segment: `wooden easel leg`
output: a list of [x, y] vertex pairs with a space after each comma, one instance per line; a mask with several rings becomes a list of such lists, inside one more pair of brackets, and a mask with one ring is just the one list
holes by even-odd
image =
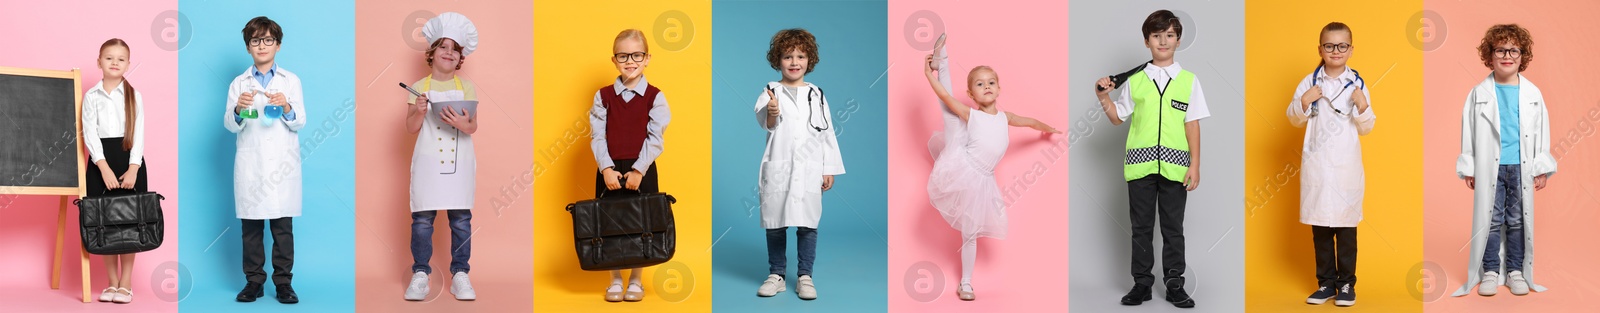
[[91, 276], [90, 270], [89, 255], [85, 249], [84, 250], [80, 244], [81, 262], [82, 294], [82, 301], [86, 304], [91, 302], [90, 294]]
[[67, 197], [62, 197], [63, 205], [59, 207], [58, 216], [58, 221], [56, 237], [56, 243], [53, 255], [52, 269], [52, 273], [50, 285], [51, 289], [59, 289], [61, 280], [62, 268], [62, 257], [64, 242], [65, 221], [67, 217], [67, 207], [64, 205]]
[[[91, 303], [90, 294], [91, 277], [89, 259], [89, 255], [83, 246], [79, 243], [80, 253], [80, 271], [82, 295], [82, 301], [85, 303]], [[63, 218], [68, 206], [68, 197], [63, 195], [60, 199], [60, 206]], [[58, 245], [61, 245], [62, 232], [65, 227], [58, 227]], [[64, 219], [59, 223], [64, 224]]]

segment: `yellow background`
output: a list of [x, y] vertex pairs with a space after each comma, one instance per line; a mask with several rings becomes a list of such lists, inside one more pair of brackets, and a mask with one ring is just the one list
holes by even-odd
[[[535, 123], [534, 132], [535, 192], [534, 209], [534, 311], [569, 312], [705, 312], [711, 309], [710, 197], [711, 101], [711, 3], [707, 1], [540, 1], [534, 6], [534, 82]], [[674, 209], [678, 237], [676, 254], [672, 262], [646, 269], [643, 279], [646, 291], [645, 301], [637, 303], [604, 303], [603, 294], [609, 283], [609, 273], [580, 271], [573, 246], [570, 215], [564, 211], [565, 204], [593, 197], [596, 166], [589, 148], [588, 110], [597, 89], [612, 83], [618, 73], [610, 60], [613, 40], [619, 31], [630, 28], [642, 29], [648, 37], [652, 62], [645, 70], [646, 78], [668, 98], [673, 118], [665, 133], [665, 151], [657, 162], [661, 189], [679, 199]], [[658, 17], [673, 11], [685, 13], [694, 31], [676, 33], [672, 39], [689, 42], [676, 52], [666, 48], [656, 34], [681, 24], [656, 24]], [[662, 284], [682, 284], [675, 288], [657, 288]], [[680, 270], [668, 270], [676, 264]]]
[[[1246, 235], [1246, 284], [1247, 312], [1271, 312], [1328, 310], [1390, 312], [1421, 312], [1421, 302], [1410, 295], [1407, 276], [1412, 266], [1421, 263], [1421, 87], [1422, 53], [1408, 43], [1405, 30], [1408, 17], [1422, 9], [1421, 1], [1341, 1], [1334, 5], [1315, 5], [1291, 1], [1251, 1], [1246, 4]], [[1357, 304], [1351, 308], [1336, 308], [1330, 303], [1319, 306], [1306, 305], [1303, 300], [1316, 289], [1314, 256], [1310, 226], [1299, 223], [1299, 171], [1304, 129], [1290, 126], [1284, 112], [1298, 83], [1320, 62], [1317, 52], [1321, 27], [1332, 21], [1344, 22], [1353, 29], [1353, 52], [1348, 65], [1360, 72], [1370, 88], [1372, 108], [1377, 117], [1373, 132], [1361, 138], [1366, 184], [1363, 221], [1358, 225]]]

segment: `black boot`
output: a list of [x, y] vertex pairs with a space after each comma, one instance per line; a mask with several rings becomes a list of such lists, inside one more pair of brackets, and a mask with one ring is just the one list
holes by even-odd
[[1166, 300], [1179, 308], [1193, 308], [1196, 304], [1183, 289], [1181, 286], [1175, 288], [1168, 288], [1166, 294]]
[[1152, 299], [1151, 287], [1147, 285], [1140, 285], [1136, 284], [1125, 296], [1121, 298], [1121, 303], [1124, 305], [1140, 305], [1141, 303]]
[[296, 293], [289, 284], [284, 284], [282, 285], [276, 285], [276, 298], [280, 303], [287, 304], [293, 304], [299, 301]]
[[252, 282], [248, 282], [246, 286], [240, 291], [236, 297], [236, 301], [241, 302], [253, 302], [258, 298], [263, 296], [264, 292], [262, 288], [262, 283]]

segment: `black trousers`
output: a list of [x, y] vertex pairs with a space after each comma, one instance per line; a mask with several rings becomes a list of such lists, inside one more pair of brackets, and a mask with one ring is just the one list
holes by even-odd
[[1154, 228], [1158, 217], [1163, 241], [1162, 261], [1164, 272], [1164, 282], [1167, 288], [1181, 288], [1184, 284], [1184, 273], [1186, 269], [1185, 254], [1185, 240], [1183, 232], [1183, 223], [1187, 192], [1181, 183], [1168, 180], [1156, 173], [1148, 176], [1127, 182], [1130, 208], [1130, 222], [1132, 226], [1131, 273], [1137, 285], [1153, 286], [1154, 277], [1151, 273], [1154, 262], [1154, 253], [1152, 245]]
[[1334, 227], [1312, 226], [1313, 242], [1315, 251], [1316, 275], [1318, 286], [1331, 286], [1335, 287], [1347, 284], [1354, 285], [1356, 281], [1357, 241], [1357, 229], [1353, 227]]
[[656, 165], [652, 164], [644, 174], [637, 191], [628, 189], [625, 179], [625, 174], [633, 170], [633, 164], [638, 160], [634, 159], [614, 159], [614, 169], [620, 173], [624, 173], [624, 177], [618, 181], [622, 184], [622, 188], [615, 190], [607, 190], [603, 176], [597, 170], [595, 186], [595, 196], [596, 198], [626, 195], [635, 195], [643, 193], [659, 193], [658, 176]]
[[243, 255], [243, 271], [248, 282], [259, 283], [264, 283], [267, 276], [263, 269], [265, 254], [263, 242], [263, 226], [270, 221], [270, 231], [274, 240], [272, 256], [273, 273], [272, 277], [274, 285], [287, 285], [291, 283], [294, 258], [294, 242], [291, 216], [269, 220], [241, 220], [242, 227]]

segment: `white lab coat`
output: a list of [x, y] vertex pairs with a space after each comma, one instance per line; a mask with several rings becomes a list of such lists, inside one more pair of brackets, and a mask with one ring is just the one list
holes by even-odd
[[[261, 220], [300, 216], [302, 204], [302, 184], [300, 150], [298, 131], [305, 126], [309, 116], [304, 100], [300, 81], [296, 75], [280, 67], [276, 71], [268, 86], [261, 86], [251, 75], [250, 68], [235, 78], [229, 85], [222, 123], [228, 131], [237, 134], [234, 176], [235, 209], [238, 219]], [[247, 91], [256, 91], [253, 107], [259, 110], [270, 104], [266, 92], [273, 90], [284, 93], [296, 116], [294, 121], [278, 120], [265, 124], [258, 119], [245, 119], [241, 122], [236, 122], [234, 108], [240, 94]]]
[[[1500, 153], [1500, 115], [1495, 83], [1492, 75], [1475, 86], [1466, 98], [1462, 114], [1461, 151], [1456, 163], [1458, 177], [1475, 177], [1473, 216], [1471, 236], [1471, 255], [1466, 283], [1451, 296], [1464, 296], [1478, 283], [1485, 269], [1481, 268], [1494, 203]], [[1531, 290], [1539, 292], [1547, 291], [1546, 287], [1536, 284], [1532, 276], [1534, 260], [1534, 177], [1547, 174], [1552, 175], [1557, 171], [1557, 163], [1550, 153], [1549, 115], [1540, 90], [1531, 82], [1519, 74], [1520, 143], [1522, 212], [1524, 237], [1524, 262], [1522, 271]], [[1500, 281], [1503, 286], [1510, 278]], [[1506, 246], [1502, 244], [1502, 256]]]
[[[761, 202], [762, 227], [768, 229], [796, 226], [817, 228], [820, 220], [822, 196], [822, 176], [827, 175], [843, 175], [845, 171], [834, 130], [835, 126], [828, 103], [816, 86], [808, 83], [798, 89], [797, 101], [790, 100], [787, 89], [777, 82], [770, 82], [766, 85], [779, 100], [779, 114], [776, 125], [767, 125], [769, 98], [764, 90], [758, 97], [754, 110], [758, 125], [768, 131], [766, 150], [762, 158], [758, 184]], [[814, 96], [807, 105], [808, 94]]]
[[[1287, 118], [1294, 126], [1306, 128], [1302, 149], [1300, 211], [1300, 222], [1308, 225], [1328, 227], [1356, 227], [1362, 219], [1362, 210], [1364, 194], [1364, 170], [1359, 136], [1369, 134], [1375, 123], [1375, 114], [1370, 104], [1366, 111], [1358, 113], [1351, 98], [1355, 92], [1362, 92], [1371, 104], [1370, 94], [1354, 72], [1347, 69], [1338, 76], [1332, 77], [1320, 70], [1306, 76], [1299, 84], [1286, 111]], [[1312, 81], [1331, 101], [1321, 100], [1316, 105], [1317, 116], [1313, 117], [1300, 103], [1301, 96], [1313, 86]]]

